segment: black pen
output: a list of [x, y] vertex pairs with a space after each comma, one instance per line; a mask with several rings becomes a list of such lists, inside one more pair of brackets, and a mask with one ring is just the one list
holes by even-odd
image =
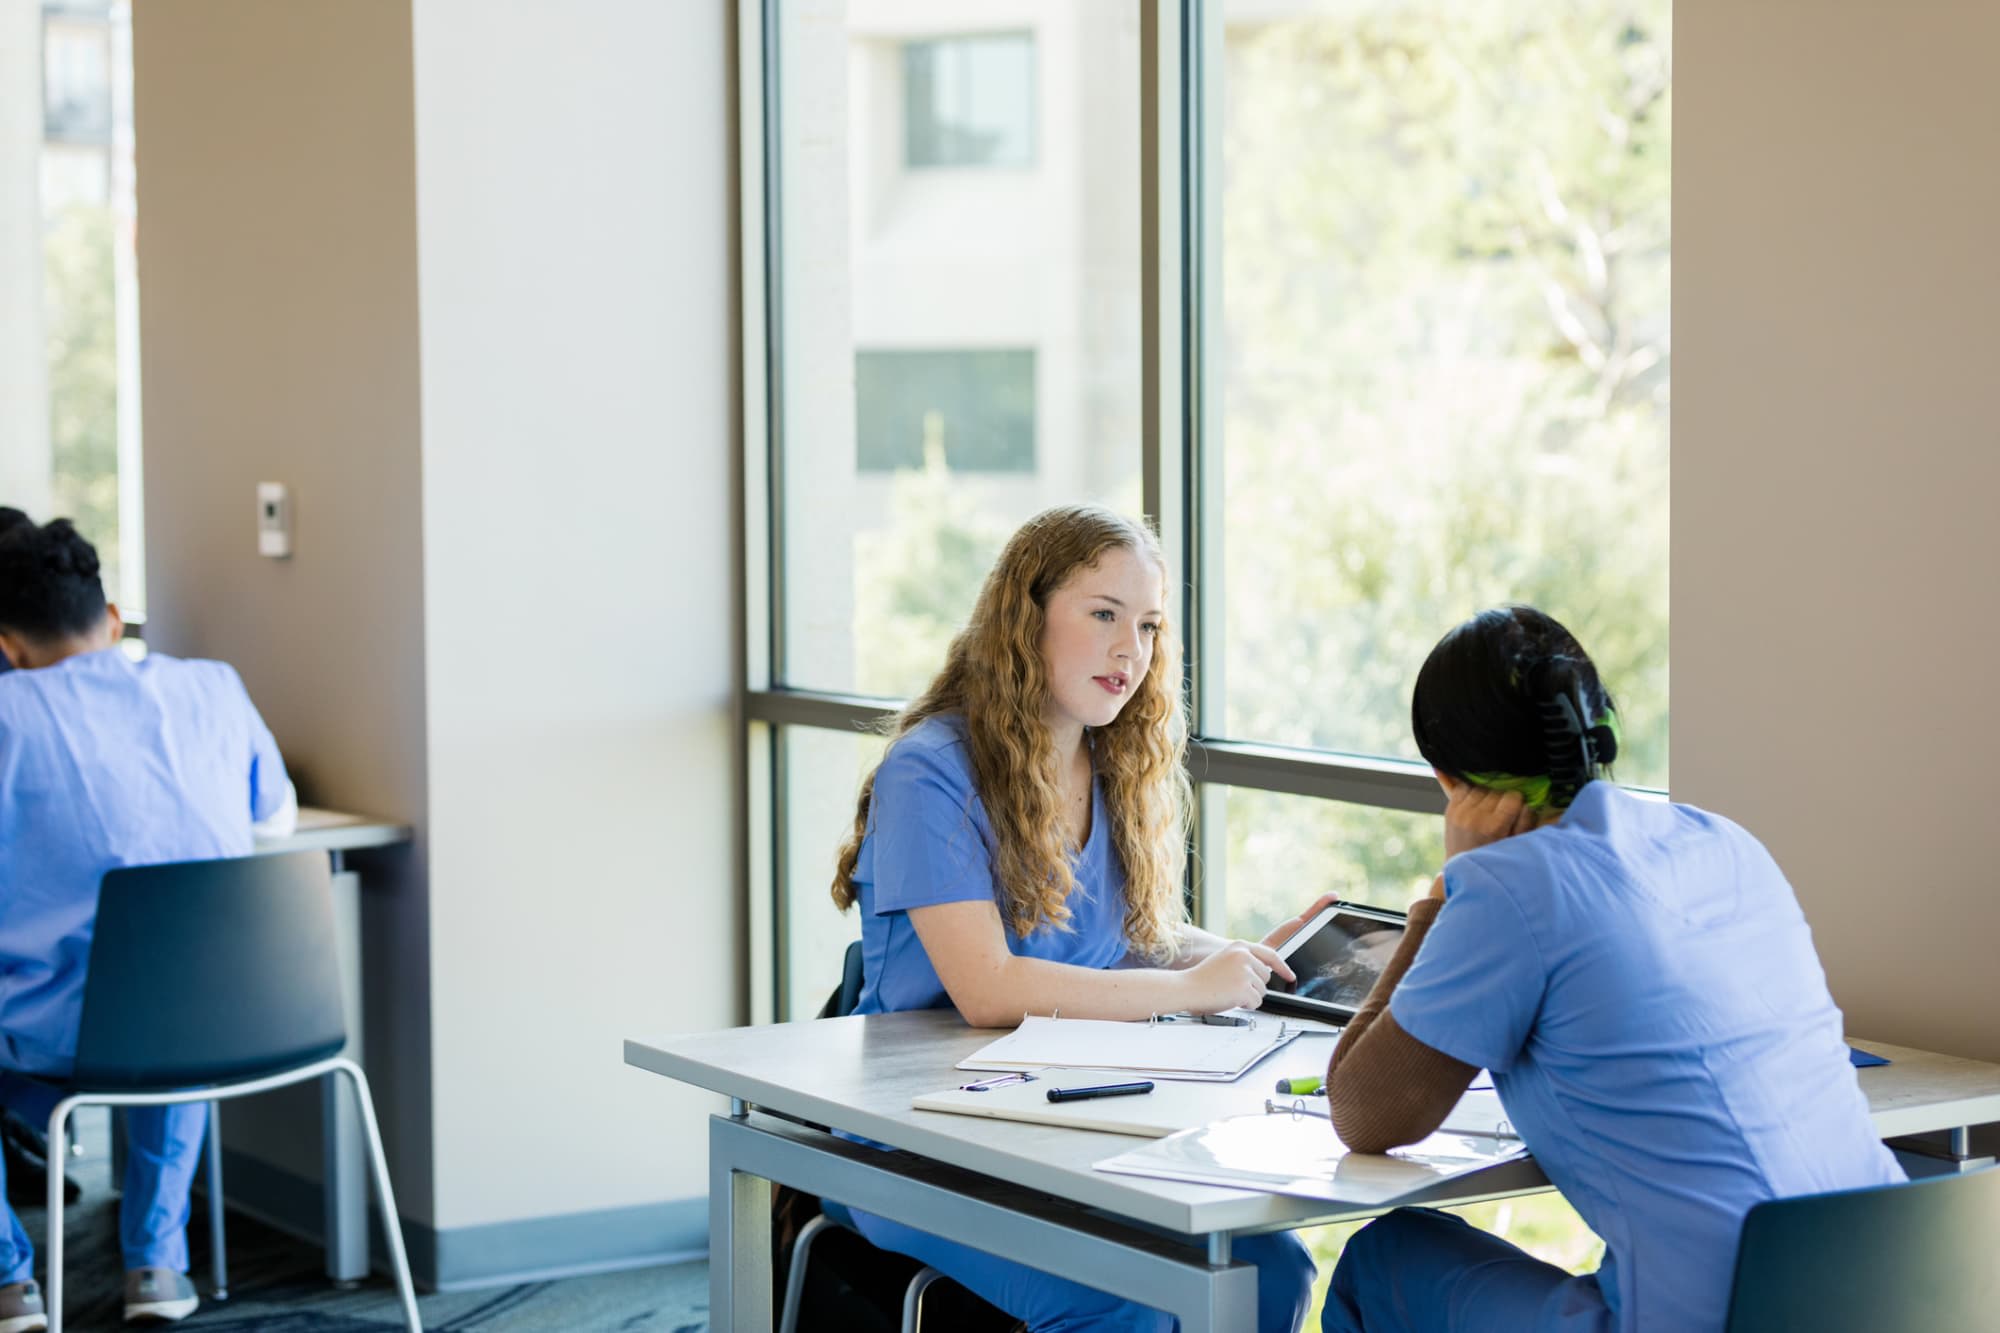
[[1049, 1102], [1059, 1102], [1150, 1093], [1155, 1085], [1149, 1080], [1124, 1083], [1079, 1087], [1067, 1089], [1051, 1088], [1046, 1095]]

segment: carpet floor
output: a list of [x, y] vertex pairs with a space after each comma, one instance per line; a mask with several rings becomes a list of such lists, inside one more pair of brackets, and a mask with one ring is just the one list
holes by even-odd
[[[379, 1275], [351, 1290], [337, 1290], [325, 1279], [321, 1249], [235, 1212], [227, 1218], [230, 1300], [210, 1301], [206, 1206], [197, 1198], [189, 1226], [192, 1277], [203, 1298], [203, 1307], [177, 1327], [245, 1333], [374, 1333], [403, 1327], [393, 1283]], [[427, 1333], [694, 1333], [707, 1327], [707, 1269], [704, 1261], [470, 1291], [420, 1295], [419, 1307]], [[69, 1172], [84, 1193], [65, 1213], [67, 1291], [65, 1328], [81, 1333], [122, 1328], [122, 1269], [117, 1240], [117, 1196], [110, 1187], [108, 1111], [82, 1112], [83, 1157], [70, 1159]], [[45, 1209], [16, 1205], [24, 1227], [32, 1238], [44, 1235]]]

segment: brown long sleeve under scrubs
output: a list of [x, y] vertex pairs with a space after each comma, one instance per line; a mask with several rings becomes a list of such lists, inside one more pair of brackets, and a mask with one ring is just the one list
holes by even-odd
[[1436, 1131], [1475, 1077], [1477, 1068], [1438, 1051], [1404, 1032], [1389, 1009], [1390, 997], [1415, 958], [1443, 902], [1428, 897], [1411, 908], [1401, 944], [1335, 1047], [1325, 1079], [1331, 1117], [1337, 1136], [1352, 1151], [1377, 1153], [1418, 1141]]

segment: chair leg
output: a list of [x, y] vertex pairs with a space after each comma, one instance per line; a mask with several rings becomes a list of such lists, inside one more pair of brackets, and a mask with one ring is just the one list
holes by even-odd
[[778, 1333], [796, 1333], [799, 1313], [810, 1250], [818, 1235], [833, 1224], [824, 1214], [818, 1214], [806, 1223], [795, 1240], [787, 1276], [787, 1284]]
[[927, 1265], [913, 1276], [904, 1296], [901, 1329], [903, 1333], [917, 1333], [920, 1327], [922, 1300], [929, 1287], [943, 1276], [941, 1272]]
[[398, 1213], [368, 1083], [362, 1070], [352, 1062], [342, 1059], [335, 1064], [335, 1070], [347, 1076], [354, 1091], [369, 1149], [382, 1221], [408, 1332], [423, 1333]]
[[[52, 1151], [47, 1178], [47, 1279], [45, 1284], [48, 1327], [51, 1333], [61, 1333], [63, 1317], [64, 1213], [64, 1175], [59, 1154]], [[51, 1111], [48, 1127], [48, 1143], [63, 1144], [75, 1102], [64, 1098]]]
[[206, 1155], [208, 1206], [212, 1268], [212, 1297], [217, 1303], [228, 1300], [228, 1281], [224, 1218], [225, 1214], [219, 1112], [220, 1102], [212, 1101], [207, 1104], [209, 1117], [207, 1131]]

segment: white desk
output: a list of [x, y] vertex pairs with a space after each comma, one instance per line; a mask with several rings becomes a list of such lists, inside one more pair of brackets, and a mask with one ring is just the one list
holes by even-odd
[[[296, 832], [282, 839], [259, 840], [259, 852], [322, 851], [329, 856], [332, 870], [336, 947], [340, 965], [348, 1042], [341, 1053], [364, 1066], [360, 906], [360, 876], [345, 865], [346, 852], [404, 845], [413, 839], [411, 826], [397, 821], [313, 808], [301, 808]], [[337, 1283], [354, 1283], [366, 1277], [370, 1268], [368, 1149], [352, 1099], [329, 1075], [318, 1092], [323, 1131], [317, 1166], [322, 1189], [322, 1219], [327, 1275]], [[225, 1140], [230, 1153], [253, 1158], [290, 1175], [310, 1179], [314, 1167], [310, 1140], [311, 1090], [303, 1086], [231, 1103]]]
[[[732, 1114], [710, 1119], [711, 1328], [770, 1329], [770, 1186], [776, 1180], [1175, 1313], [1185, 1333], [1247, 1332], [1255, 1321], [1255, 1269], [1231, 1260], [1232, 1237], [1360, 1217], [1381, 1209], [1094, 1172], [1092, 1164], [1139, 1142], [1125, 1136], [913, 1110], [911, 1098], [966, 1080], [953, 1066], [995, 1034], [968, 1028], [946, 1010], [726, 1030], [625, 1043], [626, 1063], [731, 1097]], [[1884, 1136], [2000, 1121], [2000, 1067], [1863, 1041], [1895, 1063], [1859, 1074]], [[1214, 1118], [1257, 1109], [1278, 1076], [1323, 1071], [1331, 1039], [1306, 1037], [1266, 1059], [1235, 1084], [1212, 1085]], [[1446, 1182], [1403, 1202], [1445, 1206], [1547, 1189], [1547, 1180], [1531, 1161], [1515, 1161]], [[880, 1153], [781, 1117], [828, 1125], [904, 1151]]]

